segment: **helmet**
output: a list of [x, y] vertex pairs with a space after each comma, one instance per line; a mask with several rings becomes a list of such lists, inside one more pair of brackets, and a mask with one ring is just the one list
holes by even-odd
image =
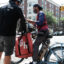
[[13, 2], [18, 1], [20, 3], [22, 3], [22, 0], [9, 0], [9, 2]]

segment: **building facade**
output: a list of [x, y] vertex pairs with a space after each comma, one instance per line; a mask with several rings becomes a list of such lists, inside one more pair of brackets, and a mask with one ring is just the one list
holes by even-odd
[[36, 0], [27, 0], [27, 18], [33, 20], [35, 20], [35, 16], [36, 16], [33, 12], [33, 5], [39, 2]]
[[61, 17], [64, 17], [64, 11], [61, 11]]
[[23, 12], [23, 13], [25, 16], [26, 18], [27, 16], [27, 0], [23, 0], [22, 5], [21, 3], [21, 8]]
[[23, 2], [22, 9], [24, 14], [28, 19], [35, 20], [35, 16], [36, 16], [33, 12], [33, 6], [34, 4], [38, 4], [43, 7], [44, 12], [45, 11], [48, 11], [52, 13], [56, 18], [58, 20], [61, 18], [59, 17], [64, 17], [64, 11], [60, 11], [59, 7], [60, 9], [60, 6], [51, 0], [23, 0]]
[[42, 6], [44, 11], [49, 11], [50, 12], [55, 16], [58, 21], [60, 17], [60, 9], [59, 11], [60, 6], [51, 0], [40, 0], [42, 1], [40, 5]]
[[36, 20], [36, 14], [33, 13], [33, 6], [34, 4], [38, 4], [38, 0], [23, 0], [22, 6], [21, 6], [24, 14], [26, 17], [27, 18], [32, 20]]

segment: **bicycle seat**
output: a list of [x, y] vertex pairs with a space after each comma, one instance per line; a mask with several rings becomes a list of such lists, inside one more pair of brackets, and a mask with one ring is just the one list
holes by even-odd
[[47, 34], [47, 35], [43, 32], [38, 32], [37, 34], [40, 36], [46, 36], [47, 38], [51, 38], [54, 37], [50, 34]]
[[52, 38], [53, 37], [50, 33], [49, 35], [48, 33], [47, 38]]
[[37, 34], [41, 36], [44, 36], [44, 32], [38, 32]]

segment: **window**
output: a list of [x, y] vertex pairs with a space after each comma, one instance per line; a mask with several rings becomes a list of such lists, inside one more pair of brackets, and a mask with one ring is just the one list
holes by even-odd
[[47, 6], [45, 6], [45, 11], [47, 8]]
[[42, 4], [43, 4], [43, 0], [42, 0]]
[[51, 10], [52, 14], [54, 14], [54, 10], [53, 9]]
[[31, 11], [29, 11], [29, 14], [31, 14]]
[[22, 1], [22, 4], [24, 4], [24, 1]]
[[52, 5], [52, 10], [54, 7], [54, 5]]
[[47, 1], [45, 0], [45, 5], [47, 5]]
[[31, 19], [31, 16], [28, 18]]
[[34, 21], [36, 19], [34, 15], [33, 18]]
[[42, 8], [43, 6], [43, 0], [42, 1]]
[[29, 3], [29, 7], [31, 7], [31, 5], [33, 4]]
[[58, 11], [58, 8], [56, 6], [56, 11]]
[[51, 9], [51, 4], [49, 6]]
[[28, 13], [31, 14], [31, 10], [30, 8]]

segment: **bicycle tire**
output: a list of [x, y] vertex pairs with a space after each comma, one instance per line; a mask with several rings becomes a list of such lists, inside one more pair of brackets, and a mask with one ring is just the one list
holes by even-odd
[[[49, 62], [50, 57], [52, 53], [51, 50], [54, 51], [60, 50], [61, 49], [61, 46], [57, 46], [59, 47], [55, 47], [49, 50], [49, 53], [48, 51], [46, 55], [45, 56], [44, 62], [45, 60], [45, 62]], [[63, 51], [64, 49], [64, 47], [62, 47]]]

